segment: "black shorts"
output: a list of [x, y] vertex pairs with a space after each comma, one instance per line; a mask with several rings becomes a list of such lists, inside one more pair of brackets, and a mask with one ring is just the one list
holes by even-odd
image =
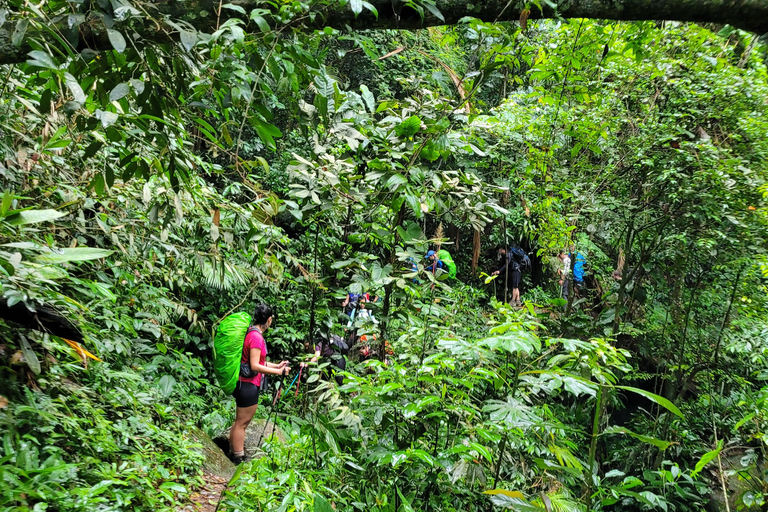
[[519, 288], [521, 278], [521, 274], [520, 270], [514, 270], [510, 272], [509, 277], [509, 287], [513, 289], [515, 289]]
[[235, 389], [232, 395], [236, 401], [236, 406], [239, 408], [246, 408], [257, 404], [259, 400], [260, 388], [249, 382], [238, 381]]

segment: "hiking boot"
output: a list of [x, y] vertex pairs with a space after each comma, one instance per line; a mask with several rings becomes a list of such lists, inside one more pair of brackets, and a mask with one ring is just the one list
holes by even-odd
[[247, 461], [247, 457], [244, 455], [242, 456], [236, 456], [232, 457], [232, 461], [236, 466]]

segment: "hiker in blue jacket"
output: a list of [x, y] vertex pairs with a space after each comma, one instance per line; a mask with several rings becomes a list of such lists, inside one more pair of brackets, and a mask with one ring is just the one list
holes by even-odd
[[575, 251], [575, 247], [571, 245], [571, 258], [573, 262], [573, 277], [575, 290], [578, 291], [584, 287], [584, 280], [585, 272], [584, 268], [586, 261], [586, 257], [580, 252]]

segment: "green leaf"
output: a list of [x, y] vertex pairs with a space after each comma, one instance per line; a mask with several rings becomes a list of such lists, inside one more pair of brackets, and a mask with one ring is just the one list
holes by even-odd
[[402, 512], [415, 512], [413, 508], [410, 504], [410, 503], [402, 493], [399, 488], [397, 488], [397, 492], [400, 497], [401, 501], [401, 505], [400, 510], [402, 510]]
[[650, 392], [637, 388], [625, 386], [615, 386], [616, 388], [631, 391], [645, 397], [670, 411], [679, 417], [684, 418], [684, 416], [680, 410], [671, 402], [665, 398]]
[[281, 131], [275, 126], [269, 123], [257, 119], [254, 126], [260, 138], [270, 149], [275, 150], [276, 146], [274, 139], [282, 136]]
[[239, 480], [243, 470], [244, 466], [241, 464], [239, 465], [238, 465], [232, 477], [229, 482], [228, 481], [227, 487], [231, 487], [235, 485]]
[[474, 442], [469, 444], [470, 448], [476, 451], [490, 462], [492, 462], [492, 456], [489, 450], [485, 447], [478, 443]]
[[103, 194], [105, 185], [104, 178], [102, 173], [97, 173], [94, 177], [92, 181], [89, 186], [100, 196]]
[[244, 8], [238, 5], [232, 4], [233, 3], [230, 3], [222, 5], [222, 8], [225, 8], [239, 13], [245, 15], [247, 14]]
[[59, 68], [48, 53], [39, 50], [35, 50], [28, 53], [33, 58], [26, 61], [28, 65], [40, 67], [50, 69], [56, 70]]
[[257, 25], [262, 32], [267, 32], [271, 29], [268, 23], [262, 16], [258, 10], [254, 10], [251, 14], [251, 18]]
[[343, 260], [334, 262], [331, 266], [332, 269], [337, 269], [341, 268], [346, 267], [356, 262], [356, 260], [349, 259], [351, 260]]
[[107, 186], [107, 187], [111, 188], [114, 184], [114, 172], [113, 168], [109, 165], [106, 165], [104, 172], [104, 179]]
[[198, 36], [196, 32], [182, 30], [180, 33], [180, 38], [181, 42], [185, 49], [189, 52], [198, 41]]
[[417, 116], [413, 115], [399, 124], [395, 129], [396, 135], [399, 137], [410, 137], [414, 135], [419, 131], [421, 123], [421, 119]]
[[173, 491], [177, 493], [187, 493], [187, 489], [182, 485], [175, 482], [165, 482], [159, 486], [164, 490], [169, 490]]
[[350, 0], [350, 6], [352, 10], [356, 17], [362, 12], [363, 4], [362, 0]]
[[335, 81], [330, 77], [326, 74], [320, 74], [314, 78], [314, 84], [318, 94], [326, 98], [330, 98], [333, 97], [334, 91], [334, 87]]
[[95, 117], [100, 120], [103, 128], [108, 128], [114, 124], [119, 119], [119, 115], [113, 112], [97, 109], [95, 113]]
[[0, 268], [6, 276], [13, 276], [15, 273], [15, 269], [14, 265], [4, 258], [0, 256]]
[[22, 335], [19, 336], [21, 349], [28, 366], [37, 376], [41, 373], [41, 365], [39, 360], [36, 354], [33, 350], [26, 337]]
[[424, 7], [437, 18], [441, 21], [445, 23], [445, 18], [433, 2], [432, 2], [428, 0], [423, 3]]
[[128, 84], [123, 82], [115, 86], [110, 93], [109, 97], [109, 101], [111, 102], [119, 100], [126, 96], [130, 93], [130, 88]]
[[0, 215], [5, 216], [12, 204], [14, 198], [14, 194], [9, 190], [11, 189], [6, 189], [3, 195], [2, 202], [0, 205]]
[[107, 32], [108, 38], [113, 48], [119, 53], [123, 53], [126, 47], [126, 42], [123, 36], [119, 31], [112, 29], [108, 29]]
[[72, 93], [74, 101], [78, 103], [82, 106], [86, 100], [86, 96], [83, 91], [77, 80], [68, 72], [64, 74], [65, 82], [68, 87]]
[[11, 41], [14, 46], [20, 46], [29, 24], [29, 20], [27, 18], [23, 18], [17, 22], [16, 26], [13, 33], [12, 32]]
[[537, 353], [541, 350], [541, 344], [538, 338], [532, 332], [517, 330], [519, 331], [510, 331], [502, 335], [486, 338], [477, 342], [481, 346], [486, 346], [491, 349], [500, 349], [513, 354], [524, 353], [532, 354]]
[[164, 375], [160, 380], [158, 385], [162, 396], [168, 398], [173, 392], [174, 388], [176, 384], [176, 380], [173, 376], [169, 375]]
[[367, 9], [378, 19], [378, 11], [375, 6], [368, 2], [364, 0], [362, 2], [363, 7]]
[[86, 160], [94, 155], [103, 147], [104, 143], [100, 141], [94, 141], [86, 148], [83, 155], [83, 159]]
[[640, 434], [638, 434], [625, 428], [616, 426], [612, 426], [604, 430], [602, 434], [625, 434], [649, 444], [651, 444], [662, 450], [666, 450], [670, 445], [674, 444], [674, 442], [661, 440], [653, 437]]
[[546, 512], [546, 510], [530, 503], [521, 497], [516, 495], [520, 493], [498, 490], [484, 492], [490, 495], [490, 497], [493, 504], [501, 507], [511, 509], [517, 512]]
[[94, 260], [104, 258], [112, 254], [114, 251], [110, 250], [86, 247], [79, 247], [75, 248], [69, 248], [55, 249], [54, 252], [42, 254], [35, 257], [35, 261], [42, 263], [57, 263], [74, 262]]
[[718, 440], [718, 446], [713, 450], [705, 453], [697, 463], [694, 470], [691, 474], [691, 477], [695, 477], [702, 471], [705, 466], [719, 455], [723, 447], [723, 439]]
[[435, 466], [435, 461], [431, 455], [425, 451], [420, 449], [415, 449], [411, 451], [411, 455], [415, 457], [420, 459], [430, 466]]
[[375, 113], [375, 98], [372, 92], [368, 88], [365, 84], [361, 84], [360, 88], [362, 95], [362, 97], [368, 109], [371, 113]]
[[314, 500], [313, 511], [316, 512], [334, 512], [332, 507], [324, 497], [316, 493]]
[[12, 215], [6, 218], [7, 222], [12, 225], [22, 225], [53, 221], [66, 215], [66, 213], [50, 209], [44, 210], [29, 210], [20, 212]]

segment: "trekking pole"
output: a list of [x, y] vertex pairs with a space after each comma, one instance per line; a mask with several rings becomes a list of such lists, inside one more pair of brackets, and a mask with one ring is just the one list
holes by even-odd
[[284, 376], [281, 376], [279, 383], [279, 388], [277, 385], [275, 391], [273, 400], [267, 418], [267, 422], [262, 429], [259, 439], [256, 446], [260, 448], [263, 437], [263, 435], [268, 425], [270, 416], [271, 416], [274, 410], [274, 407], [279, 397], [279, 394], [283, 386]]
[[[299, 379], [301, 374], [301, 367], [299, 373], [293, 380], [289, 386], [286, 390], [286, 392], [287, 394], [293, 386], [295, 382], [296, 384], [297, 379]], [[298, 386], [297, 388], [297, 394], [298, 392]]]
[[[277, 411], [275, 408], [274, 412], [274, 416], [272, 422], [272, 431], [268, 440], [270, 443], [272, 440], [276, 427], [276, 421]], [[282, 393], [282, 388], [283, 380], [285, 379], [281, 379], [281, 385], [279, 393], [276, 401], [279, 400], [280, 396]], [[262, 432], [262, 435], [268, 424], [268, 422], [267, 424]], [[268, 417], [268, 421], [269, 423], [269, 419]]]
[[298, 396], [301, 379], [302, 371], [303, 371], [303, 367], [300, 367], [300, 372], [299, 370], [298, 378], [296, 386], [297, 388], [295, 392], [295, 397], [297, 397]]
[[[434, 293], [435, 283], [433, 279], [432, 287], [430, 294], [429, 305], [425, 316], [424, 329], [424, 337], [422, 349], [420, 357], [420, 363], [422, 365], [426, 349], [428, 329], [427, 330], [428, 324], [429, 316], [431, 312], [431, 308], [434, 300]], [[433, 272], [433, 278], [434, 276], [434, 270]]]

